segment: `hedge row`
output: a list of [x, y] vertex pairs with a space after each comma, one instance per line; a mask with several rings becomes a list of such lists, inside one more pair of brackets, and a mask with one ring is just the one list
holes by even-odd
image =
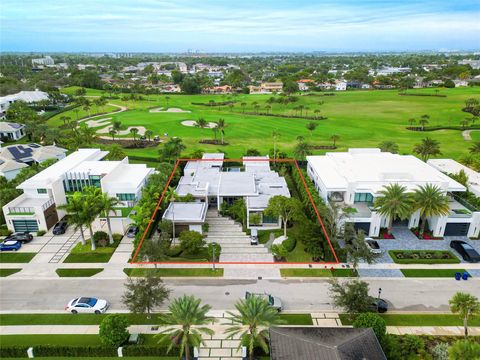
[[43, 116], [43, 120], [48, 120], [53, 117], [59, 114], [73, 109], [80, 106], [75, 104], [73, 105], [69, 105], [63, 108], [56, 111], [51, 112]]
[[[65, 357], [117, 357], [117, 348], [101, 346], [65, 346], [45, 345], [33, 346], [33, 352], [36, 357], [48, 357], [52, 356]], [[172, 348], [170, 352], [167, 353], [167, 347], [152, 346], [146, 345], [134, 345], [122, 347], [124, 356], [178, 356], [180, 351], [176, 348]], [[19, 346], [3, 347], [0, 347], [0, 358], [26, 358], [28, 346]]]
[[[294, 167], [291, 172], [293, 181], [305, 210], [309, 216], [307, 216], [311, 219], [316, 219], [317, 217], [316, 213], [313, 207], [308, 194], [305, 188], [300, 172]], [[300, 169], [308, 189], [317, 208], [317, 209], [321, 215], [325, 207], [325, 203], [320, 197], [316, 188], [311, 180], [308, 176], [305, 170]]]
[[152, 157], [142, 156], [132, 155], [128, 155], [129, 159], [139, 161], [154, 162], [158, 162], [158, 158]]

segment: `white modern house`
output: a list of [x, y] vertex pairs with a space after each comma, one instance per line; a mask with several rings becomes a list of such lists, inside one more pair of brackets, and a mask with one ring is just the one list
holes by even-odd
[[34, 91], [21, 91], [15, 94], [7, 95], [0, 98], [0, 118], [5, 117], [5, 112], [7, 111], [11, 104], [17, 101], [23, 101], [30, 104], [44, 100], [48, 100], [49, 98], [48, 93], [36, 90]]
[[224, 160], [224, 153], [210, 153], [204, 154], [201, 160], [187, 162], [184, 169], [183, 174], [176, 189], [177, 195], [183, 197], [191, 194], [194, 198], [195, 202], [178, 202], [170, 203], [162, 218], [176, 222], [176, 226], [180, 224], [187, 226], [190, 230], [201, 231], [201, 225], [205, 223], [206, 213], [209, 207], [220, 210], [223, 203], [232, 204], [239, 199], [245, 199], [247, 215], [247, 228], [272, 229], [281, 227], [280, 219], [268, 216], [262, 213], [266, 208], [271, 197], [278, 195], [290, 197], [290, 193], [284, 178], [270, 168], [270, 162], [268, 157], [243, 157], [241, 166], [232, 166]]
[[18, 140], [22, 138], [26, 135], [25, 130], [25, 126], [26, 125], [17, 123], [2, 121], [0, 121], [0, 139], [3, 139], [2, 138], [7, 140], [14, 141]]
[[[331, 201], [357, 210], [347, 221], [353, 222], [357, 229], [362, 229], [370, 236], [378, 236], [381, 228], [387, 227], [388, 219], [376, 212], [373, 204], [380, 191], [388, 184], [397, 183], [406, 187], [408, 191], [413, 191], [421, 185], [432, 184], [441, 188], [450, 200], [450, 213], [446, 216], [435, 216], [428, 219], [428, 225], [434, 236], [465, 236], [474, 237], [478, 236], [480, 229], [480, 212], [459, 198], [455, 193], [467, 191], [465, 187], [433, 167], [410, 155], [399, 155], [381, 151], [372, 147], [369, 149], [351, 149], [347, 152], [329, 152], [321, 156], [307, 156], [308, 167], [307, 172], [323, 200], [327, 202]], [[396, 226], [418, 227], [420, 218], [418, 210], [412, 214], [408, 220], [396, 222]]]
[[449, 174], [457, 174], [464, 171], [468, 178], [468, 184], [467, 182], [468, 189], [478, 197], [480, 197], [480, 173], [452, 159], [428, 159], [427, 164], [444, 173]]
[[[129, 164], [127, 157], [120, 161], [102, 161], [108, 152], [97, 149], [80, 149], [20, 184], [17, 189], [23, 190], [23, 194], [2, 207], [8, 228], [13, 231], [29, 231], [48, 230], [60, 219], [65, 215], [64, 211], [58, 210], [56, 206], [66, 204], [68, 197], [76, 191], [82, 191], [85, 186], [94, 186], [99, 188], [110, 196], [118, 198], [121, 202], [112, 217], [112, 225], [113, 231], [120, 232], [124, 231], [131, 221], [128, 217], [129, 212], [141, 195], [141, 191], [147, 182], [148, 177], [155, 171], [144, 164]], [[106, 225], [102, 219], [98, 219], [97, 228]]]
[[41, 66], [54, 65], [54, 59], [50, 56], [46, 56], [42, 58], [36, 58], [32, 59], [32, 66]]
[[0, 176], [4, 176], [9, 180], [13, 179], [23, 168], [33, 164], [39, 164], [49, 159], [61, 160], [61, 159], [65, 158], [67, 150], [53, 145], [44, 146], [34, 143], [26, 144], [11, 145], [0, 148]]

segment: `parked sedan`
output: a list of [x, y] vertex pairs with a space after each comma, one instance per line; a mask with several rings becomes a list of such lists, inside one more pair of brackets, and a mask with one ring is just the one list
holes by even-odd
[[60, 235], [65, 233], [67, 228], [68, 228], [68, 224], [66, 220], [61, 220], [54, 226], [53, 231], [52, 231], [54, 235]]
[[71, 312], [72, 314], [83, 313], [91, 313], [100, 314], [105, 312], [108, 308], [110, 304], [106, 300], [89, 297], [81, 297], [73, 299], [69, 302], [65, 308], [65, 310]]
[[388, 304], [386, 300], [379, 298], [373, 298], [371, 303], [370, 308], [372, 311], [380, 313], [384, 313], [388, 311]]
[[126, 236], [129, 238], [134, 238], [139, 231], [139, 228], [136, 226], [132, 225], [132, 227], [131, 225], [127, 231]]
[[477, 263], [475, 262], [480, 262], [480, 255], [471, 245], [464, 241], [458, 240], [454, 240], [450, 242], [450, 247], [454, 249], [462, 256], [462, 257], [464, 261]]
[[27, 243], [33, 240], [33, 236], [30, 233], [26, 232], [17, 232], [12, 234], [5, 239], [5, 241], [17, 241], [23, 243]]
[[380, 254], [382, 253], [379, 243], [371, 238], [365, 238], [365, 242], [367, 246], [371, 253], [376, 254]]
[[22, 243], [18, 241], [10, 240], [6, 240], [1, 243], [0, 244], [0, 251], [16, 251], [20, 249], [22, 245]]

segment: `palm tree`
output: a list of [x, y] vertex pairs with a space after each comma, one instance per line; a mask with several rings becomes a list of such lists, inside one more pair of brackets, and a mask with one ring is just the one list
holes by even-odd
[[115, 136], [117, 133], [117, 131], [115, 129], [111, 128], [110, 127], [109, 133], [112, 137], [113, 142], [115, 140]]
[[453, 313], [458, 313], [463, 320], [464, 326], [464, 335], [466, 339], [468, 336], [468, 320], [469, 316], [479, 314], [480, 312], [480, 303], [477, 297], [467, 293], [460, 292], [456, 292], [453, 297], [449, 300], [450, 308]]
[[274, 160], [276, 160], [276, 143], [280, 135], [279, 131], [276, 129], [275, 128], [272, 132], [273, 143], [274, 149]]
[[310, 135], [311, 137], [313, 136], [313, 132], [316, 128], [319, 125], [314, 122], [310, 122], [306, 124], [306, 129], [310, 131]]
[[202, 128], [206, 127], [208, 123], [207, 122], [204, 118], [201, 118], [197, 120], [195, 124], [199, 127]]
[[117, 131], [117, 132], [121, 130], [122, 126], [122, 125], [121, 121], [117, 120], [114, 120], [112, 123], [112, 128]]
[[170, 97], [170, 96], [165, 96], [166, 104], [167, 108], [169, 103]]
[[216, 123], [217, 130], [220, 132], [221, 136], [221, 140], [222, 146], [224, 143], [224, 139], [226, 124], [224, 119], [219, 119]]
[[375, 199], [374, 205], [378, 213], [389, 218], [388, 230], [388, 234], [391, 234], [393, 223], [394, 220], [398, 218], [402, 220], [406, 219], [412, 214], [412, 206], [413, 204], [411, 195], [406, 192], [406, 187], [395, 183], [387, 185], [379, 192], [382, 195]]
[[61, 115], [60, 120], [62, 120], [64, 125], [66, 125], [66, 124], [70, 119], [71, 118], [66, 116], [62, 116]]
[[416, 120], [413, 118], [409, 118], [408, 121], [411, 127], [412, 126], [416, 123]]
[[129, 131], [130, 133], [133, 137], [133, 140], [136, 141], [136, 136], [139, 131], [138, 128], [133, 127], [132, 129], [131, 127]]
[[310, 145], [306, 142], [304, 141], [303, 137], [299, 137], [297, 138], [298, 142], [294, 149], [294, 153], [297, 157], [298, 158], [303, 160], [306, 156], [311, 155]]
[[91, 105], [90, 101], [87, 99], [85, 99], [85, 101], [83, 105], [83, 110], [84, 110], [88, 113], [88, 117], [90, 117], [90, 113]]
[[480, 141], [478, 141], [474, 143], [473, 144], [469, 149], [470, 153], [475, 154], [476, 154], [480, 153]]
[[63, 210], [69, 215], [67, 221], [70, 225], [74, 226], [75, 230], [80, 230], [81, 237], [81, 241], [82, 245], [86, 245], [86, 241], [84, 233], [83, 227], [86, 223], [84, 208], [84, 200], [82, 192], [75, 192], [68, 200], [67, 204], [59, 205], [57, 209]]
[[84, 195], [84, 207], [86, 220], [86, 224], [88, 227], [91, 239], [91, 250], [94, 251], [96, 250], [96, 246], [93, 233], [92, 224], [100, 213], [102, 212], [102, 201], [103, 194], [101, 189], [94, 186], [88, 186], [83, 189]]
[[394, 143], [396, 142], [386, 140], [379, 144], [378, 146], [381, 150], [383, 152], [389, 152], [393, 154], [397, 154], [399, 150], [398, 144]]
[[172, 203], [172, 242], [174, 245], [175, 241], [175, 228], [174, 205], [175, 201], [178, 197], [178, 195], [173, 187], [169, 186], [165, 194], [165, 199], [168, 203]]
[[265, 107], [267, 114], [269, 113], [272, 107], [270, 106], [272, 105], [266, 105]]
[[148, 141], [151, 141], [151, 138], [153, 135], [154, 134], [152, 130], [146, 130], [144, 134], [148, 139]]
[[206, 327], [207, 324], [212, 323], [214, 319], [207, 317], [206, 313], [212, 308], [208, 305], [200, 305], [201, 300], [193, 296], [183, 295], [182, 297], [174, 299], [169, 306], [169, 312], [161, 317], [166, 325], [175, 326], [164, 330], [159, 334], [155, 336], [161, 339], [157, 342], [160, 344], [170, 341], [167, 351], [168, 352], [175, 346], [180, 347], [180, 359], [184, 356], [186, 360], [190, 360], [190, 348], [197, 347], [204, 343], [202, 334], [212, 336], [214, 331]]
[[469, 125], [470, 121], [470, 119], [466, 118], [464, 120], [463, 118], [460, 122], [461, 127], [462, 125], [462, 130], [463, 130]]
[[266, 299], [256, 295], [252, 295], [247, 298], [238, 301], [235, 305], [238, 314], [227, 312], [234, 324], [225, 331], [230, 339], [239, 334], [241, 341], [238, 347], [246, 346], [248, 350], [250, 360], [253, 360], [254, 350], [254, 345], [258, 343], [267, 354], [269, 350], [267, 343], [268, 343], [268, 329], [270, 326], [283, 323], [279, 316], [278, 311], [270, 305]]
[[316, 109], [314, 110], [315, 118], [319, 119], [317, 118], [319, 118], [319, 114], [322, 112], [318, 109]]
[[335, 134], [333, 134], [332, 136], [331, 134], [330, 140], [334, 141], [333, 142], [333, 146], [335, 149], [336, 145], [336, 140], [337, 142], [340, 138], [340, 136]]
[[425, 127], [429, 122], [430, 116], [427, 114], [423, 114], [425, 115], [422, 115], [419, 121], [419, 123], [421, 126], [422, 131], [424, 131]]
[[422, 236], [424, 232], [427, 218], [433, 216], [443, 216], [449, 214], [450, 208], [448, 197], [446, 196], [441, 188], [435, 185], [429, 184], [419, 186], [413, 193], [414, 210], [420, 210], [421, 224], [419, 235]]
[[440, 146], [438, 141], [427, 137], [428, 138], [422, 139], [421, 143], [415, 145], [413, 151], [419, 155], [422, 159], [422, 160], [426, 162], [431, 156], [436, 156], [441, 154], [440, 150]]
[[101, 197], [99, 198], [100, 206], [101, 211], [105, 213], [105, 215], [107, 222], [109, 241], [110, 244], [113, 244], [114, 242], [111, 226], [110, 217], [110, 212], [115, 210], [119, 203], [119, 200], [115, 197], [111, 197], [106, 193], [102, 193]]
[[242, 108], [242, 113], [246, 112], [245, 111], [245, 108], [247, 104], [244, 102], [243, 101], [240, 105]]

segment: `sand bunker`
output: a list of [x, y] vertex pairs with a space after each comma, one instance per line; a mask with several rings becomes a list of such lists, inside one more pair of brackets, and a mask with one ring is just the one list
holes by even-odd
[[167, 110], [163, 110], [163, 108], [161, 107], [159, 108], [152, 109], [148, 112], [155, 113], [191, 113], [191, 111], [185, 110], [178, 108], [168, 108]]
[[[192, 120], [186, 120], [181, 122], [182, 125], [190, 127], [196, 127], [197, 125], [196, 121]], [[216, 124], [212, 122], [208, 122], [205, 128], [212, 128], [216, 127]]]
[[103, 126], [107, 125], [111, 123], [110, 120], [113, 118], [109, 117], [107, 118], [106, 118], [95, 120], [88, 120], [85, 122], [89, 128], [91, 128]]

